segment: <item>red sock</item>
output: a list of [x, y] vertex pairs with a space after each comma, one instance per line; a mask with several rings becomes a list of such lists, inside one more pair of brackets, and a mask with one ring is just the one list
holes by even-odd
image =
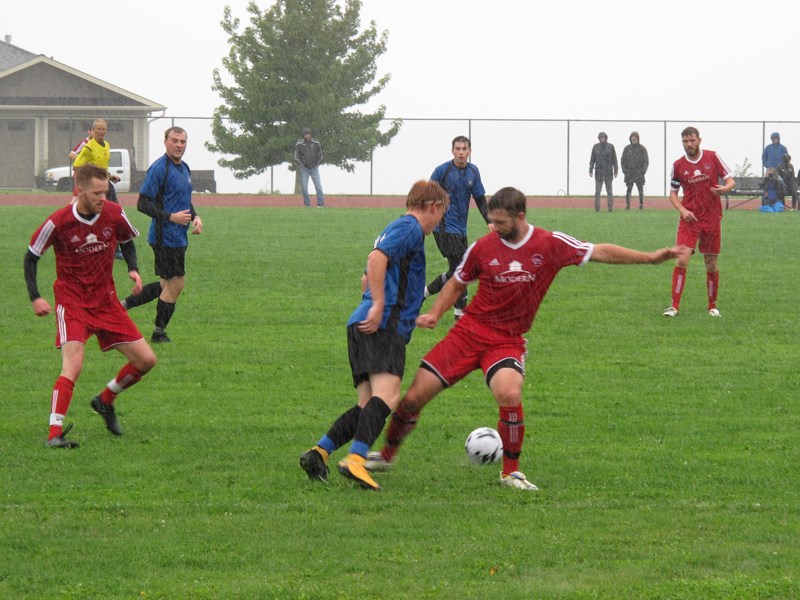
[[131, 363], [127, 363], [122, 368], [117, 375], [100, 394], [100, 399], [103, 404], [112, 404], [119, 393], [140, 381], [142, 377], [142, 373], [135, 368]]
[[413, 430], [416, 426], [420, 414], [407, 412], [401, 407], [397, 408], [390, 421], [386, 436], [386, 442], [382, 448], [381, 453], [385, 461], [389, 462], [393, 461], [401, 443]]
[[525, 429], [523, 409], [522, 404], [512, 407], [499, 407], [498, 432], [501, 438], [503, 445], [503, 473], [509, 474], [519, 469], [519, 458], [523, 444]]
[[718, 271], [711, 273], [707, 273], [708, 304], [708, 309], [710, 310], [716, 308], [719, 280], [719, 272]]
[[683, 267], [678, 267], [676, 266], [673, 271], [672, 286], [672, 307], [679, 309], [682, 293], [685, 285], [686, 273], [687, 269]]
[[74, 386], [74, 382], [63, 376], [59, 376], [54, 385], [51, 398], [51, 408], [49, 434], [48, 440], [61, 435], [63, 431], [63, 421], [71, 402]]

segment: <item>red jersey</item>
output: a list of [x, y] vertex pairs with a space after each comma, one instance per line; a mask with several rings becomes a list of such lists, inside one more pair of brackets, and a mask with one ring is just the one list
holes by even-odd
[[89, 308], [117, 301], [113, 272], [114, 256], [117, 242], [127, 242], [140, 234], [129, 221], [120, 205], [105, 201], [100, 213], [87, 220], [77, 212], [77, 204], [70, 204], [52, 214], [32, 235], [29, 250], [37, 256], [42, 256], [51, 245], [54, 249], [56, 262], [56, 279], [54, 283], [55, 300], [58, 304], [73, 305]]
[[701, 221], [719, 221], [722, 217], [721, 201], [719, 196], [713, 192], [712, 188], [718, 186], [720, 181], [732, 177], [732, 172], [718, 156], [715, 152], [708, 150], [701, 150], [699, 156], [694, 162], [685, 155], [674, 162], [671, 177], [671, 188], [676, 191], [682, 186], [684, 195], [682, 201], [682, 205], [693, 213]]
[[540, 305], [557, 273], [565, 266], [585, 264], [592, 255], [593, 244], [579, 241], [561, 232], [552, 232], [530, 225], [527, 234], [519, 243], [512, 244], [493, 232], [483, 237], [469, 247], [454, 274], [459, 282], [466, 284], [479, 280], [478, 290], [466, 311], [471, 317], [487, 326], [511, 335], [522, 335], [529, 330]]

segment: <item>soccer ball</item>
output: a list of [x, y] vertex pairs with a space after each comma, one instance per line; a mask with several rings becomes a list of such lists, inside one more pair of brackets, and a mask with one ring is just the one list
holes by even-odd
[[465, 442], [465, 450], [471, 462], [475, 464], [487, 464], [497, 462], [502, 457], [503, 451], [501, 438], [496, 430], [488, 427], [481, 427], [470, 433]]

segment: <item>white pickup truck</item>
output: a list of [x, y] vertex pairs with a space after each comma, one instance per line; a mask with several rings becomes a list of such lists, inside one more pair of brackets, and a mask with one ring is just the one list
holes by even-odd
[[[147, 172], [138, 170], [132, 163], [129, 150], [125, 149], [111, 149], [108, 171], [111, 175], [119, 177], [119, 181], [114, 183], [117, 193], [137, 193]], [[70, 165], [46, 170], [43, 177], [42, 186], [45, 190], [53, 190], [61, 192], [71, 191], [73, 187], [73, 171]], [[213, 170], [199, 170], [191, 173], [193, 191], [216, 193], [216, 184]]]

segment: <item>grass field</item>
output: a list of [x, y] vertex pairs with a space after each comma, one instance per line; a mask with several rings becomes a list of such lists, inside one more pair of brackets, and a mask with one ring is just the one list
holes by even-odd
[[[380, 476], [384, 494], [365, 493], [334, 472], [328, 485], [309, 483], [296, 460], [354, 400], [347, 363], [344, 324], [358, 300], [358, 281], [373, 240], [398, 210], [203, 209], [205, 233], [190, 240], [187, 286], [169, 330], [175, 343], [156, 347], [160, 364], [138, 385], [119, 397], [118, 412], [126, 436], [112, 438], [87, 403], [123, 365], [119, 353], [101, 354], [92, 340], [69, 415], [80, 449], [64, 452], [45, 448], [50, 390], [60, 368], [53, 318], [34, 317], [25, 290], [21, 261], [31, 234], [52, 209], [4, 207], [0, 209], [0, 280], [7, 283], [0, 308], [2, 331], [0, 429], [0, 598], [151, 599], [372, 598], [783, 599], [800, 598], [800, 508], [797, 266], [800, 214], [768, 215], [738, 210], [725, 217], [719, 319], [707, 317], [702, 260], [694, 258], [679, 318], [665, 320], [672, 266], [589, 266], [560, 273], [531, 330], [525, 392], [527, 435], [521, 467], [542, 490], [534, 494], [499, 487], [497, 467], [472, 467], [463, 451], [464, 438], [476, 426], [496, 426], [497, 411], [477, 373], [431, 403], [391, 472]], [[589, 210], [536, 210], [530, 221], [592, 241], [608, 241], [643, 249], [672, 245], [677, 215], [666, 211], [595, 213]], [[445, 334], [449, 318], [434, 331], [416, 331], [409, 347], [407, 385], [421, 355]], [[52, 302], [53, 252], [40, 261], [39, 286]], [[152, 304], [130, 313], [148, 336], [155, 310]], [[144, 281], [153, 279], [151, 250], [140, 240], [138, 247]], [[445, 264], [430, 244], [429, 272], [440, 270]], [[148, 220], [131, 209], [130, 217], [144, 232]], [[118, 262], [121, 295], [130, 286]], [[471, 222], [473, 239], [482, 231], [478, 220]]]

